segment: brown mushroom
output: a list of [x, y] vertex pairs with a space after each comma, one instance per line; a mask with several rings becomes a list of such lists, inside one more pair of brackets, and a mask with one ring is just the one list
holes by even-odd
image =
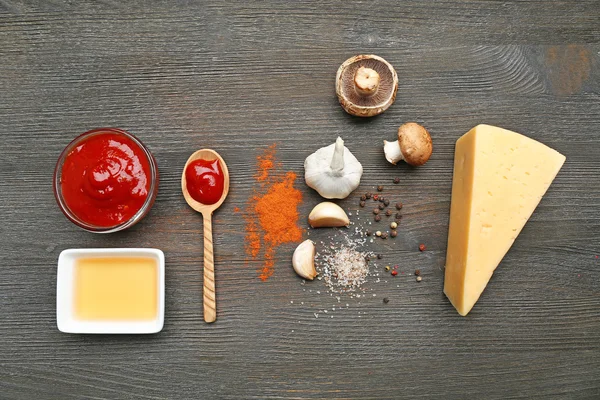
[[419, 166], [425, 164], [429, 159], [432, 153], [432, 140], [430, 135], [424, 127], [414, 122], [409, 122], [402, 125], [398, 130], [398, 140], [392, 142], [384, 141], [384, 151], [386, 158], [390, 163], [395, 164], [400, 161], [403, 160], [410, 165], [415, 166]]
[[382, 58], [375, 55], [358, 55], [348, 59], [339, 67], [336, 77], [336, 93], [343, 109], [350, 114], [361, 117], [370, 117], [384, 112], [395, 100], [398, 84], [397, 74], [392, 65]]

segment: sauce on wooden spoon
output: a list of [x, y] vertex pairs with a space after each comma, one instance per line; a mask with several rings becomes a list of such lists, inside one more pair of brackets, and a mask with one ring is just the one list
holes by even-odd
[[214, 204], [220, 200], [224, 189], [224, 176], [218, 159], [212, 160], [198, 159], [187, 165], [185, 172], [185, 177], [188, 191], [193, 199], [203, 204], [210, 205]]

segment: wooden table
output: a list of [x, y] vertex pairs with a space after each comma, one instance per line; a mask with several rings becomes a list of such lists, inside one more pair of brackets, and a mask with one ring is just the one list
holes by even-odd
[[[493, 1], [259, 2], [148, 5], [144, 2], [81, 2], [4, 0], [0, 2], [1, 249], [0, 298], [0, 399], [40, 399], [385, 398], [496, 399], [600, 398], [600, 3], [596, 0], [507, 2]], [[302, 175], [304, 158], [319, 147], [332, 143], [339, 134], [363, 164], [365, 171], [360, 189], [340, 205], [355, 210], [359, 195], [382, 183], [389, 195], [405, 202], [404, 217], [398, 239], [371, 245], [405, 273], [385, 283], [370, 282], [369, 296], [349, 300], [350, 307], [316, 319], [314, 313], [333, 305], [322, 280], [302, 286], [289, 264], [294, 244], [278, 248], [274, 275], [265, 283], [256, 278], [262, 261], [248, 260], [244, 252], [244, 217], [233, 208], [243, 209], [255, 187], [256, 156], [274, 142], [282, 169]], [[526, 134], [564, 153], [568, 160], [468, 318], [460, 317], [442, 294], [454, 144], [457, 138], [478, 123], [494, 124]], [[157, 247], [167, 254], [165, 330], [152, 336], [67, 335], [57, 331], [55, 316], [56, 261], [61, 250], [84, 247]], [[122, 127], [141, 138], [158, 159], [162, 184], [152, 213], [134, 228], [118, 234], [98, 235], [81, 231], [63, 217], [52, 194], [52, 172], [59, 153], [72, 138], [89, 129], [104, 126]], [[230, 196], [214, 220], [218, 303], [218, 322], [207, 326], [201, 317], [202, 218], [186, 205], [180, 191], [181, 168], [193, 150], [204, 147], [216, 148], [228, 162], [232, 180]], [[358, 53], [380, 54], [396, 67], [400, 82], [396, 103], [382, 116], [369, 119], [350, 118], [338, 105], [334, 90], [335, 69], [347, 58]], [[430, 163], [418, 169], [391, 166], [382, 157], [381, 140], [393, 138], [399, 124], [409, 120], [420, 121], [432, 132], [435, 151]], [[305, 196], [300, 211], [303, 219], [320, 198], [299, 179], [295, 183]], [[424, 280], [417, 284], [409, 273], [420, 267]], [[425, 243], [428, 251], [419, 254], [414, 244]]]

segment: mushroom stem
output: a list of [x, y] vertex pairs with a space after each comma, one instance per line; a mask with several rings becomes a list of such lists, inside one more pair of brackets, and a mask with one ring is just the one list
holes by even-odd
[[403, 160], [404, 158], [401, 151], [400, 145], [398, 140], [392, 142], [384, 140], [384, 151], [386, 159], [391, 163], [395, 165], [398, 162]]
[[344, 141], [339, 136], [336, 140], [334, 150], [330, 167], [333, 172], [339, 175], [343, 174], [344, 164]]
[[354, 83], [355, 89], [360, 96], [369, 97], [373, 95], [377, 92], [379, 85], [380, 81], [380, 77], [378, 73], [373, 69], [364, 67], [359, 67], [356, 71], [354, 75]]

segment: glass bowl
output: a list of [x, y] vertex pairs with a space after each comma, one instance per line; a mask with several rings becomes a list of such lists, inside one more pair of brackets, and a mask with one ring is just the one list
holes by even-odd
[[[55, 197], [58, 205], [65, 216], [76, 225], [87, 231], [97, 233], [110, 233], [120, 231], [128, 228], [134, 225], [142, 219], [149, 211], [153, 205], [158, 191], [159, 177], [156, 161], [151, 153], [142, 142], [133, 135], [123, 130], [116, 128], [98, 128], [86, 132], [77, 137], [67, 145], [60, 155], [54, 171], [54, 180], [53, 185]], [[131, 217], [127, 220], [113, 226], [100, 226], [92, 224], [81, 219], [70, 210], [63, 196], [61, 181], [62, 171], [63, 165], [68, 154], [75, 148], [93, 136], [99, 135], [108, 133], [123, 136], [131, 140], [145, 155], [150, 167], [150, 174], [149, 178], [150, 182], [147, 198], [139, 210]]]

